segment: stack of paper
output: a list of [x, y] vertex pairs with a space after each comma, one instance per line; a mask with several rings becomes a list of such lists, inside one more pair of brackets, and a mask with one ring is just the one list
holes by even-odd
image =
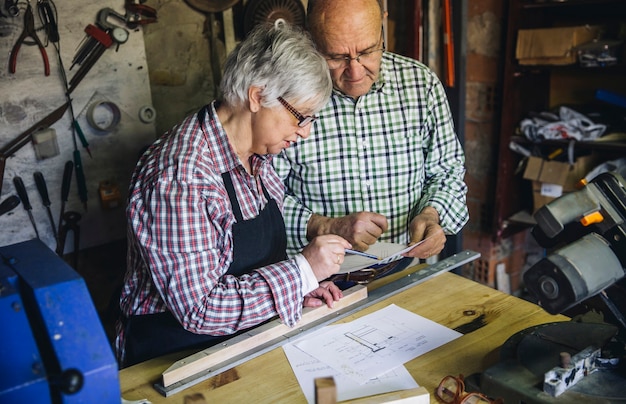
[[337, 388], [337, 401], [419, 387], [402, 364], [459, 337], [460, 333], [394, 305], [390, 306], [349, 323], [326, 327], [283, 347], [306, 398], [311, 403], [315, 402], [314, 379], [320, 377], [334, 376]]

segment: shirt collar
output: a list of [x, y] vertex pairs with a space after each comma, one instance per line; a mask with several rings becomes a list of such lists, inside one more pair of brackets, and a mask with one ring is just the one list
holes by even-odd
[[[213, 101], [206, 109], [206, 113], [203, 120], [200, 125], [207, 138], [207, 142], [209, 145], [208, 153], [212, 156], [212, 160], [217, 162], [220, 173], [231, 171], [237, 168], [244, 170], [237, 154], [230, 144], [228, 137], [221, 123], [217, 114], [216, 109], [219, 105], [219, 101]], [[254, 154], [252, 157], [251, 165], [254, 173], [259, 171], [263, 165], [271, 161], [270, 156], [263, 156]], [[214, 141], [210, 140], [210, 133], [214, 133]], [[222, 156], [216, 156], [218, 152]]]

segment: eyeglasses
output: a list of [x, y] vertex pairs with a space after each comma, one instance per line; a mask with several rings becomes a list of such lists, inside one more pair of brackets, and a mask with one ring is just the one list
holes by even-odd
[[326, 58], [328, 65], [330, 70], [334, 70], [347, 67], [349, 66], [352, 60], [355, 60], [362, 65], [368, 64], [374, 61], [376, 57], [376, 53], [386, 51], [385, 47], [382, 48], [360, 53], [355, 57], [351, 57], [347, 55], [338, 56], [330, 58]]
[[298, 127], [304, 127], [318, 119], [316, 116], [304, 115], [297, 111], [294, 107], [281, 97], [277, 97], [278, 101], [298, 120]]
[[465, 393], [465, 387], [462, 374], [458, 377], [450, 376], [451, 375], [445, 377], [440, 383], [435, 393], [437, 398], [447, 404], [502, 404], [504, 400], [500, 399], [492, 400], [483, 394], [474, 392], [470, 393]]
[[336, 55], [331, 57], [327, 57], [326, 59], [330, 70], [334, 70], [347, 67], [349, 66], [352, 60], [355, 60], [362, 65], [368, 64], [373, 62], [376, 58], [378, 52], [384, 52], [386, 49], [383, 37], [383, 31], [381, 31], [381, 35], [382, 47], [377, 49], [370, 50], [358, 53], [354, 58], [349, 55]]

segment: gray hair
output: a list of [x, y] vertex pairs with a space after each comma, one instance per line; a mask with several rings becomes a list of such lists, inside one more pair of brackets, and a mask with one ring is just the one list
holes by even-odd
[[332, 90], [332, 83], [326, 60], [316, 49], [308, 33], [298, 27], [293, 26], [282, 20], [278, 20], [273, 24], [258, 24], [230, 54], [225, 62], [224, 73], [220, 86], [224, 101], [235, 107], [241, 107], [248, 99], [248, 89], [253, 86], [262, 88], [262, 105], [267, 108], [279, 105], [277, 98], [282, 97], [290, 102], [312, 103], [312, 112], [317, 112], [327, 103]]

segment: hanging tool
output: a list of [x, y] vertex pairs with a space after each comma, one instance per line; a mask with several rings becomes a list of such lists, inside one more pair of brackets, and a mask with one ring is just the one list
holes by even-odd
[[139, 25], [144, 25], [157, 22], [157, 14], [156, 9], [150, 7], [143, 4], [140, 4], [144, 1], [131, 0], [126, 0], [125, 5], [126, 12], [125, 16], [125, 20], [128, 27], [132, 29]]
[[85, 212], [87, 209], [87, 192], [86, 181], [83, 169], [83, 166], [79, 150], [74, 150], [73, 155], [74, 159], [74, 163], [77, 185], [79, 197], [84, 206]]
[[452, 22], [452, 0], [444, 0], [443, 6], [444, 16], [443, 28], [444, 30], [444, 48], [445, 52], [444, 56], [445, 64], [445, 82], [448, 87], [453, 88], [455, 87], [455, 65], [454, 44], [454, 40]]
[[4, 7], [11, 17], [15, 17], [19, 16], [20, 11], [18, 5], [17, 6], [18, 0], [5, 0], [5, 5]]
[[11, 196], [10, 196], [0, 203], [0, 216], [1, 216], [9, 212], [19, 205], [20, 201], [20, 200], [17, 196], [13, 195]]
[[54, 221], [50, 207], [51, 203], [49, 197], [47, 186], [43, 174], [38, 171], [33, 173], [34, 181], [35, 179], [36, 186], [41, 197], [43, 205], [45, 206], [52, 228], [55, 239], [58, 239], [57, 228]]
[[2, 190], [2, 179], [4, 176], [4, 171], [7, 159], [24, 146], [31, 140], [31, 135], [38, 130], [49, 127], [62, 117], [69, 105], [69, 102], [63, 105], [52, 112], [47, 116], [32, 126], [14, 139], [5, 146], [0, 149], [0, 195]]
[[21, 177], [17, 176], [13, 179], [15, 187], [19, 197], [22, 202], [24, 208], [27, 212], [36, 234], [37, 238], [40, 238], [32, 212], [32, 206], [31, 206], [27, 192]]
[[119, 46], [127, 41], [130, 33], [125, 29], [109, 22], [109, 17], [115, 18], [125, 23], [125, 17], [117, 13], [112, 8], [103, 8], [98, 13], [96, 25], [89, 24], [85, 29], [88, 37], [75, 56], [71, 64], [70, 71], [76, 63], [81, 66], [69, 82], [69, 92], [71, 93], [85, 76], [106, 50], [115, 43]]
[[70, 188], [73, 169], [74, 165], [72, 161], [67, 161], [65, 164], [63, 173], [61, 191], [61, 205], [59, 221], [59, 229], [57, 233], [57, 242], [56, 253], [61, 256], [63, 253], [58, 235], [61, 233], [61, 229], [63, 224], [63, 218], [65, 211], [65, 207], [68, 200]]
[[80, 213], [73, 211], [68, 211], [63, 214], [62, 221], [62, 225], [59, 232], [58, 238], [57, 253], [62, 256], [65, 248], [65, 244], [68, 232], [71, 231], [73, 234], [74, 247], [73, 251], [74, 257], [74, 262], [73, 267], [76, 271], [78, 268], [78, 263], [79, 243], [80, 231], [79, 222], [81, 218]]
[[12, 49], [10, 54], [9, 65], [9, 70], [12, 74], [16, 72], [17, 57], [21, 46], [24, 42], [25, 39], [29, 37], [33, 39], [40, 51], [43, 59], [45, 75], [50, 76], [50, 67], [46, 51], [44, 45], [38, 37], [34, 25], [34, 17], [30, 3], [28, 1], [24, 17], [24, 25], [23, 30]]
[[37, 5], [39, 10], [39, 14], [42, 20], [44, 25], [44, 29], [47, 35], [49, 41], [56, 43], [61, 39], [58, 32], [58, 26], [56, 22], [55, 15], [56, 8], [53, 11], [53, 4], [48, 0], [38, 0]]

